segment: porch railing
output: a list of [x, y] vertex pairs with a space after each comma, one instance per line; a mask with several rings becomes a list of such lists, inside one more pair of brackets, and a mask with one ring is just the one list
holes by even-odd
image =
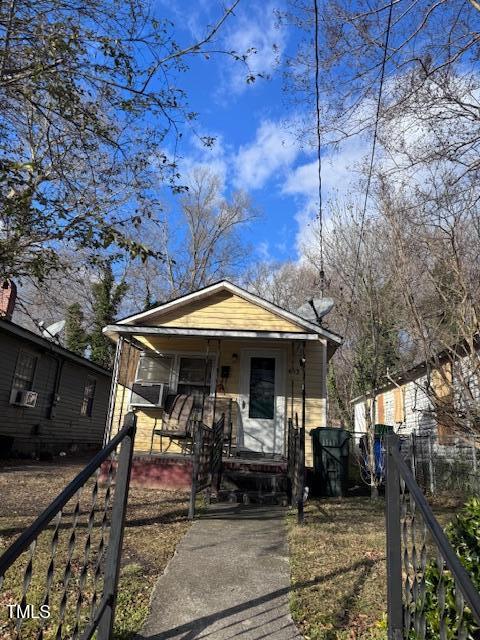
[[199, 493], [203, 491], [207, 491], [207, 499], [209, 499], [212, 488], [217, 492], [220, 486], [222, 470], [222, 456], [224, 444], [225, 414], [222, 414], [218, 421], [212, 427], [208, 427], [200, 421], [195, 421], [193, 425], [193, 445], [192, 478], [188, 519], [193, 519], [195, 515], [196, 498]]
[[4, 612], [11, 614], [2, 627], [11, 639], [53, 637], [57, 639], [90, 640], [96, 631], [98, 640], [109, 640], [113, 627], [125, 517], [129, 488], [136, 420], [134, 414], [127, 414], [122, 429], [84, 468], [30, 526], [26, 529], [0, 557], [0, 600], [5, 603]]
[[288, 430], [287, 473], [289, 485], [290, 501], [291, 506], [297, 505], [298, 515], [298, 522], [302, 523], [304, 518], [305, 482], [305, 453], [304, 449], [305, 443], [305, 430], [298, 427], [298, 419], [296, 415], [295, 426], [291, 418], [288, 419]]
[[386, 504], [387, 562], [388, 640], [450, 638], [465, 639], [478, 636], [478, 630], [473, 637], [469, 630], [473, 626], [480, 629], [480, 595], [452, 547], [414, 478], [400, 451], [399, 439], [395, 434], [386, 439]]

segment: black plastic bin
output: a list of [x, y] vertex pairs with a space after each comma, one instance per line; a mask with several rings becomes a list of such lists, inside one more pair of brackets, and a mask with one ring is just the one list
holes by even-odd
[[349, 446], [350, 432], [340, 428], [322, 428], [318, 427], [310, 431], [313, 448], [313, 490], [318, 496], [333, 497], [339, 497], [345, 495], [348, 482]]

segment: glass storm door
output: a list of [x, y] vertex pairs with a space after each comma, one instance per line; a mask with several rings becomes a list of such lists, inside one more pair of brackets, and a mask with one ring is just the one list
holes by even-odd
[[282, 386], [283, 376], [283, 353], [265, 350], [258, 351], [250, 350], [242, 353], [242, 367], [240, 403], [241, 417], [241, 435], [239, 444], [241, 448], [264, 453], [282, 453], [283, 446], [284, 418], [284, 398]]

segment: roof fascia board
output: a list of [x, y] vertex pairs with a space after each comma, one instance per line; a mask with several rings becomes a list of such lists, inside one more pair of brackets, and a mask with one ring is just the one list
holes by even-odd
[[109, 325], [103, 329], [103, 333], [113, 338], [119, 335], [156, 336], [201, 337], [235, 338], [239, 339], [246, 338], [271, 339], [277, 339], [307, 341], [319, 341], [318, 334], [309, 333], [291, 332], [258, 331], [240, 330], [198, 329], [193, 328], [161, 327], [136, 326], [115, 324], [117, 325]]

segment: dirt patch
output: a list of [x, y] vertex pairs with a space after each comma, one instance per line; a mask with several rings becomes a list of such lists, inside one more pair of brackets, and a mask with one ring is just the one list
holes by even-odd
[[[107, 519], [112, 505], [103, 486], [95, 493], [94, 481], [89, 481], [79, 498], [73, 497], [66, 506], [58, 523], [52, 522], [46, 532], [39, 538], [34, 556], [33, 570], [27, 601], [38, 606], [45, 600], [47, 571], [53, 556], [54, 568], [50, 597], [52, 619], [45, 625], [44, 640], [54, 637], [57, 629], [59, 608], [65, 582], [65, 568], [69, 555], [69, 545], [72, 541], [72, 524], [76, 518], [75, 533], [71, 555], [71, 576], [67, 579], [68, 597], [63, 633], [66, 637], [74, 628], [77, 606], [79, 606], [81, 624], [88, 620], [90, 603], [96, 592], [101, 592], [101, 578], [95, 581], [95, 568], [96, 554], [102, 542], [107, 543], [108, 525], [102, 533], [103, 515], [107, 503]], [[162, 572], [189, 525], [187, 518], [188, 494], [183, 490], [172, 491], [131, 486], [126, 520], [114, 639], [125, 640], [131, 638], [140, 628], [148, 612], [150, 593], [157, 578]], [[0, 468], [0, 552], [5, 548], [23, 531], [78, 473], [85, 464], [83, 460], [57, 463], [31, 462], [15, 464], [3, 463]], [[0, 598], [2, 604], [21, 601], [22, 584], [28, 557], [26, 552], [7, 573]], [[0, 640], [15, 638], [12, 624], [6, 618], [4, 606], [0, 613]], [[29, 621], [22, 629], [22, 640], [35, 636], [38, 623]], [[57, 547], [52, 555], [52, 545], [56, 529], [58, 540]], [[80, 582], [83, 567], [87, 567], [80, 596]]]

